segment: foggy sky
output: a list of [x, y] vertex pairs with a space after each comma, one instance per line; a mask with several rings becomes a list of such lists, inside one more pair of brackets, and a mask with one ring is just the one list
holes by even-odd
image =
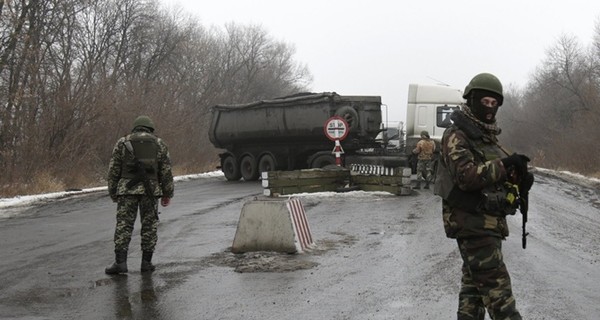
[[593, 41], [594, 28], [600, 17], [600, 1], [582, 0], [563, 1], [551, 0], [518, 1], [434, 0], [404, 1], [378, 0], [367, 1], [345, 0], [307, 0], [303, 1], [259, 0], [231, 0], [209, 1], [187, 0], [159, 0], [167, 8], [179, 9], [198, 18], [202, 25], [222, 28], [227, 23], [260, 25], [275, 39], [293, 45], [296, 49], [296, 61], [307, 65], [314, 78], [311, 88], [313, 92], [333, 91], [347, 95], [380, 95], [389, 109], [389, 121], [403, 121], [405, 117], [408, 83], [445, 84], [462, 89], [476, 73], [490, 72], [498, 76], [505, 86], [524, 87], [532, 73], [545, 59], [547, 50], [563, 35], [575, 35], [583, 46], [590, 46]]

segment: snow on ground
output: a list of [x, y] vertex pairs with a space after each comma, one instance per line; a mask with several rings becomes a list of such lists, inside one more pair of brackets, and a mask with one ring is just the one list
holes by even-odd
[[[106, 186], [102, 187], [98, 187], [71, 191], [58, 192], [43, 194], [18, 196], [11, 198], [0, 198], [0, 210], [13, 207], [19, 207], [31, 205], [43, 200], [56, 199], [62, 198], [67, 196], [76, 195], [107, 190]], [[221, 171], [210, 172], [190, 175], [178, 176], [173, 179], [176, 181], [185, 181], [194, 179], [216, 177], [224, 176]], [[0, 218], [4, 218], [7, 217], [7, 213], [3, 211], [0, 211]]]
[[[0, 218], [5, 218], [14, 215], [7, 211], [2, 209], [32, 205], [40, 201], [52, 199], [58, 199], [68, 196], [88, 193], [102, 191], [107, 189], [107, 187], [97, 187], [73, 191], [69, 191], [49, 193], [45, 194], [16, 196], [12, 198], [0, 198]], [[600, 186], [600, 179], [585, 177], [585, 176], [567, 171], [558, 171], [541, 168], [537, 168], [534, 170], [560, 178], [576, 184]], [[331, 192], [307, 193], [303, 193], [291, 195], [287, 195], [284, 197], [313, 197], [317, 198], [322, 197], [350, 197], [354, 198], [361, 197], [392, 195], [386, 192], [376, 192], [353, 191], [341, 193]], [[195, 179], [215, 177], [223, 177], [222, 171], [214, 171], [205, 173], [180, 176], [174, 178], [175, 181], [185, 181]]]

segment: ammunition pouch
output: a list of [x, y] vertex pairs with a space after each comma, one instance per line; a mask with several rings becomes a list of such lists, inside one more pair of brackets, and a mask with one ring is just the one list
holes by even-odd
[[451, 207], [458, 208], [469, 212], [499, 216], [514, 215], [519, 204], [519, 190], [517, 185], [506, 182], [502, 185], [496, 185], [486, 188], [481, 191], [470, 192], [462, 190], [454, 183], [446, 166], [441, 158], [438, 165], [433, 193], [445, 199]]
[[480, 211], [487, 214], [499, 216], [514, 215], [519, 205], [519, 193], [518, 186], [509, 182], [505, 182], [504, 184], [495, 188], [491, 188], [482, 192], [484, 199], [481, 203]]
[[450, 206], [463, 209], [470, 212], [477, 212], [479, 207], [484, 198], [480, 192], [469, 192], [461, 190], [454, 182], [447, 167], [443, 158], [440, 158], [438, 162], [438, 167], [436, 173], [436, 177], [433, 192], [434, 194], [439, 196], [446, 200]]
[[144, 179], [157, 180], [157, 173], [152, 165], [145, 165], [143, 161], [140, 160], [139, 162], [129, 162], [125, 164], [125, 168], [124, 172], [123, 177], [133, 179], [140, 179], [140, 180]]

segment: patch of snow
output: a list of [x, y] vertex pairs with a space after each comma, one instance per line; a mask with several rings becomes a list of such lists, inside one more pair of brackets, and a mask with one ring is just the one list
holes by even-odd
[[591, 187], [596, 186], [600, 186], [600, 179], [595, 178], [591, 177], [587, 177], [580, 174], [567, 171], [560, 171], [542, 168], [535, 168], [534, 173], [537, 172], [559, 178], [571, 183]]
[[367, 191], [357, 190], [359, 191], [339, 192], [332, 192], [334, 191], [326, 192], [302, 193], [283, 195], [278, 196], [281, 198], [299, 197], [304, 198], [356, 198], [379, 197], [386, 196], [395, 197], [397, 196], [389, 192], [379, 191]]
[[[75, 195], [95, 192], [107, 190], [106, 186], [102, 187], [98, 187], [72, 191], [57, 192], [44, 194], [18, 196], [11, 198], [0, 198], [0, 209], [4, 209], [12, 207], [31, 205], [39, 201], [51, 199], [56, 199], [64, 197], [68, 195]], [[223, 176], [222, 171], [214, 171], [205, 173], [188, 175], [174, 177], [174, 181], [186, 181], [195, 179], [217, 177]], [[4, 212], [0, 212], [0, 218], [4, 218], [8, 215]]]

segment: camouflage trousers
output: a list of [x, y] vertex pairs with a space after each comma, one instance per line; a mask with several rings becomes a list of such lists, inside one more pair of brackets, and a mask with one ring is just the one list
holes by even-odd
[[521, 316], [516, 308], [516, 302], [513, 296], [509, 274], [503, 260], [501, 239], [496, 237], [480, 237], [476, 238], [458, 239], [458, 246], [463, 261], [462, 272], [462, 281], [459, 296], [458, 320], [484, 320], [486, 308], [492, 320], [522, 320]]
[[114, 237], [115, 251], [127, 251], [130, 243], [137, 215], [138, 209], [139, 208], [141, 224], [141, 247], [143, 251], [148, 251], [153, 252], [157, 242], [158, 212], [158, 201], [156, 198], [138, 195], [129, 195], [127, 196], [119, 196], [116, 217], [116, 225]]
[[421, 159], [423, 160], [418, 160], [417, 167], [417, 175], [416, 177], [418, 182], [425, 180], [427, 184], [428, 183], [432, 181], [431, 180], [433, 176], [433, 160], [425, 160]]

